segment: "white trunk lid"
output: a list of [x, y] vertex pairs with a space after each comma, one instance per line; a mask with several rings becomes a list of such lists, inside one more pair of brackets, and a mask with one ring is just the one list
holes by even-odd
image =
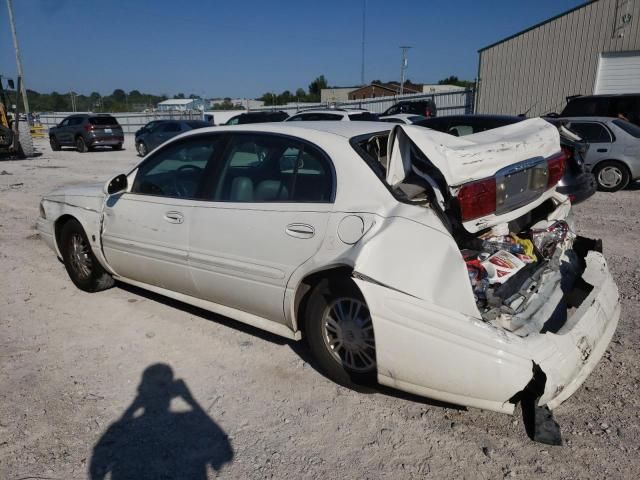
[[560, 152], [560, 139], [558, 129], [542, 119], [535, 118], [461, 138], [421, 127], [409, 125], [398, 125], [390, 132], [387, 154], [388, 161], [387, 182], [392, 187], [401, 184], [412, 168], [411, 148], [414, 144], [435, 168], [441, 172], [453, 196], [459, 187], [470, 182], [499, 176], [509, 190], [508, 201], [494, 213], [464, 223], [465, 228], [471, 232], [509, 221], [531, 210], [551, 196], [555, 189], [543, 189], [531, 190], [528, 185], [529, 171], [534, 168], [546, 168], [545, 160]]

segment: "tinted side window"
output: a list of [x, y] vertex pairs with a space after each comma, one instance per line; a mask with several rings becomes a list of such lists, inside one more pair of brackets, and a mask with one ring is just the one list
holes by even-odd
[[232, 136], [221, 163], [220, 179], [209, 198], [217, 201], [262, 203], [277, 202], [330, 202], [333, 194], [333, 176], [331, 167], [324, 155], [313, 147], [290, 138], [260, 134], [245, 134]]
[[173, 143], [160, 150], [140, 165], [131, 192], [140, 194], [153, 195], [176, 198], [196, 198], [199, 186], [203, 178], [203, 174], [208, 162], [212, 159], [220, 140], [216, 137], [206, 136]]
[[74, 117], [69, 120], [69, 125], [72, 126], [78, 125], [82, 124], [84, 119], [81, 117]]
[[181, 131], [181, 127], [179, 123], [175, 122], [169, 122], [167, 123], [162, 125], [159, 129], [160, 132], [171, 133], [179, 132]]
[[613, 121], [614, 124], [629, 134], [636, 138], [640, 138], [640, 127], [636, 125], [629, 122], [618, 119]]
[[607, 130], [601, 124], [589, 122], [571, 122], [568, 127], [577, 133], [581, 138], [590, 143], [610, 143], [612, 140]]
[[579, 98], [569, 102], [561, 114], [563, 116], [607, 116], [608, 106], [608, 98]]

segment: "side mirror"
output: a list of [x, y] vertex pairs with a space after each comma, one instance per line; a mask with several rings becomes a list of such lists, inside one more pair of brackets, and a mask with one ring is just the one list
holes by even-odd
[[120, 174], [110, 180], [105, 186], [105, 193], [111, 195], [126, 190], [128, 184], [128, 180], [126, 174]]

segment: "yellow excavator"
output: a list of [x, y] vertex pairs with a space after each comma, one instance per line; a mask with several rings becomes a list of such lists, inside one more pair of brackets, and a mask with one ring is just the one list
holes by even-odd
[[16, 100], [11, 109], [8, 97], [8, 93], [4, 87], [3, 77], [0, 75], [0, 155], [5, 156], [16, 156], [20, 158], [28, 158], [34, 156], [34, 148], [28, 120], [26, 118], [22, 119], [20, 114], [18, 96], [21, 86], [21, 76], [17, 77], [17, 88], [15, 86], [13, 79], [7, 79], [7, 90], [15, 90]]

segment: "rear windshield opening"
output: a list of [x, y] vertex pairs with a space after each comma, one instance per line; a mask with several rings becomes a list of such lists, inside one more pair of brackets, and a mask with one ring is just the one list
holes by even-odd
[[367, 112], [362, 112], [364, 113], [350, 114], [348, 118], [352, 121], [377, 121], [377, 116], [371, 113]]
[[90, 117], [88, 120], [90, 124], [95, 125], [119, 125], [117, 121], [114, 117], [110, 116], [99, 116], [97, 117]]

